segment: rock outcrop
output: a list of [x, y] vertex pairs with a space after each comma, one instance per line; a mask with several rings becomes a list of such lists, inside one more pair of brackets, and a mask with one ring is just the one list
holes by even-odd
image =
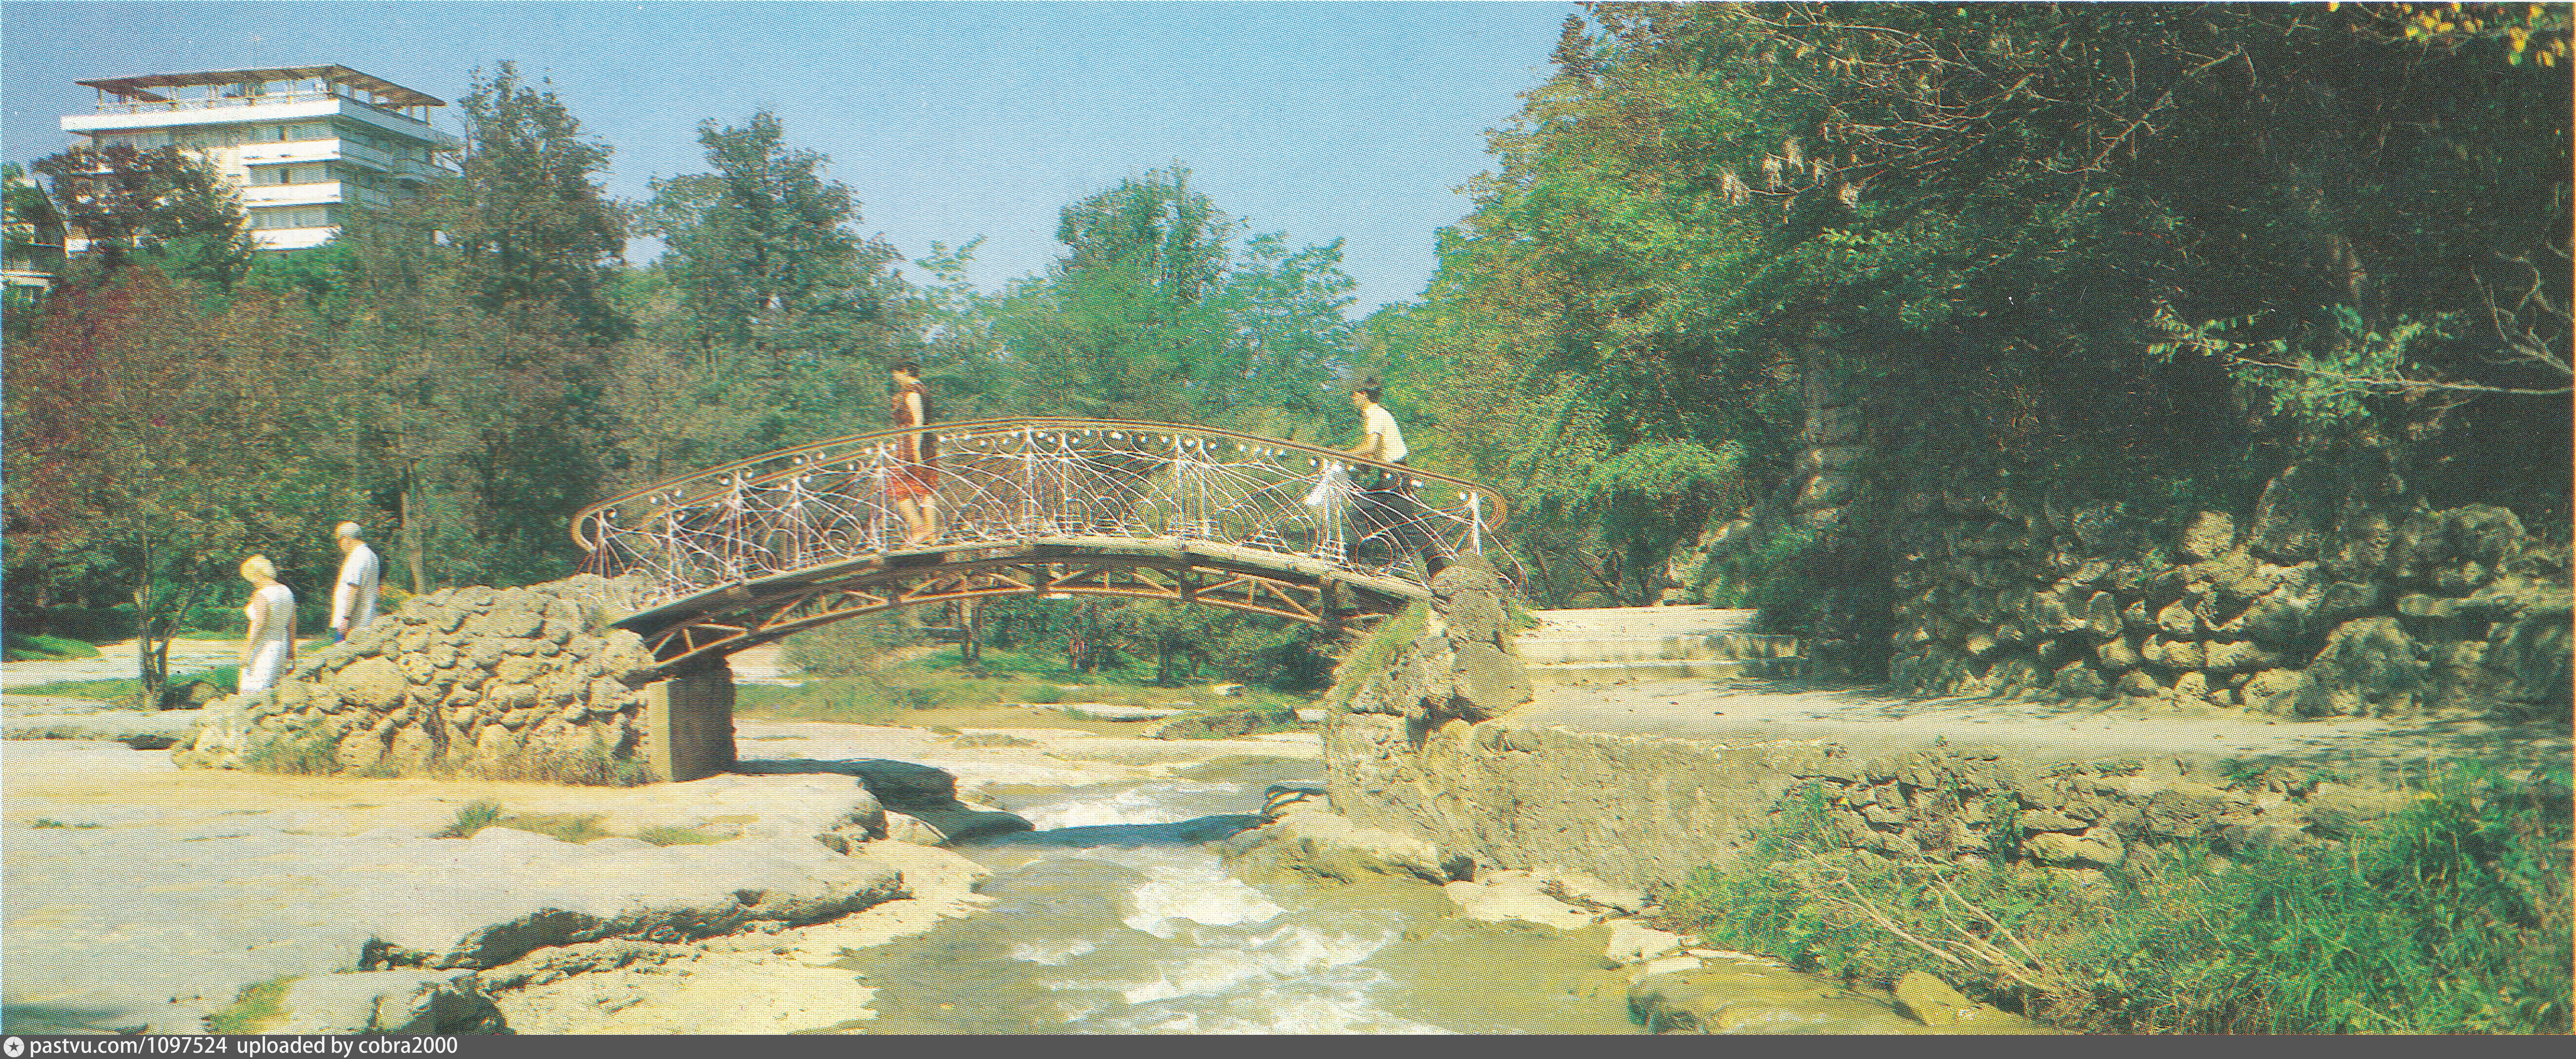
[[1382, 672], [1363, 677], [1345, 698], [1350, 712], [1396, 715], [1422, 727], [1452, 718], [1473, 722], [1504, 716], [1532, 699], [1530, 675], [1513, 650], [1505, 602], [1506, 586], [1480, 555], [1462, 556], [1429, 584], [1432, 599], [1422, 634], [1401, 647], [1393, 664]]
[[491, 777], [611, 783], [642, 779], [639, 746], [646, 721], [638, 689], [656, 677], [653, 658], [634, 634], [607, 626], [632, 610], [640, 582], [580, 575], [560, 581], [515, 589], [455, 588], [417, 597], [348, 636], [346, 642], [304, 655], [270, 691], [228, 697], [209, 705], [200, 731], [172, 755], [182, 767], [255, 768], [278, 771], [394, 775], [462, 773]]

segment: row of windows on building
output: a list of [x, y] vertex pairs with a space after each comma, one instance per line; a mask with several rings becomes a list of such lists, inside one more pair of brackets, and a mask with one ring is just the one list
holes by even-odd
[[142, 151], [167, 146], [196, 150], [206, 150], [252, 144], [337, 139], [353, 142], [392, 156], [424, 162], [430, 161], [427, 147], [404, 144], [346, 125], [336, 127], [330, 122], [307, 122], [291, 124], [255, 124], [193, 130], [136, 132], [96, 136], [93, 142], [100, 147], [122, 144]]
[[332, 226], [342, 223], [341, 211], [331, 207], [302, 207], [291, 209], [259, 210], [249, 211], [250, 227], [258, 230], [305, 228]]
[[350, 183], [369, 190], [385, 190], [390, 183], [377, 173], [358, 167], [328, 164], [304, 164], [288, 166], [264, 167], [251, 171], [254, 185], [293, 185], [323, 183], [336, 181]]

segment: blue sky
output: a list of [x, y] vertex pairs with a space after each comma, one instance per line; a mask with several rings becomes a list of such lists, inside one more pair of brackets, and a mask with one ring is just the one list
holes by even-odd
[[[702, 118], [734, 122], [763, 107], [778, 112], [792, 144], [832, 156], [832, 173], [862, 199], [865, 230], [883, 233], [909, 257], [984, 235], [974, 278], [985, 287], [1041, 269], [1053, 255], [1057, 209], [1124, 176], [1181, 161], [1221, 209], [1299, 245], [1345, 239], [1345, 269], [1360, 283], [1358, 313], [1418, 294], [1434, 267], [1433, 232], [1468, 209], [1454, 189], [1488, 167], [1484, 131], [1508, 123], [1521, 92], [1538, 83], [1569, 3], [453, 3], [428, 1], [316, 3], [8, 3], [0, 8], [0, 157], [23, 163], [66, 147], [58, 116], [88, 111], [95, 97], [74, 79], [159, 72], [338, 62], [453, 102], [476, 66], [511, 59], [528, 75], [544, 74], [586, 128], [614, 146], [610, 192], [640, 199], [650, 178], [705, 169], [693, 132]], [[452, 107], [437, 120], [453, 132]]]

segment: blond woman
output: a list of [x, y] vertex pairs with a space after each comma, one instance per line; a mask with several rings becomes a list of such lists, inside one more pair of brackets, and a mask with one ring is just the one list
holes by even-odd
[[277, 580], [274, 565], [262, 555], [255, 555], [241, 562], [239, 572], [254, 588], [245, 610], [248, 621], [248, 632], [242, 648], [237, 690], [244, 694], [267, 690], [293, 661], [296, 624], [295, 601], [291, 590]]

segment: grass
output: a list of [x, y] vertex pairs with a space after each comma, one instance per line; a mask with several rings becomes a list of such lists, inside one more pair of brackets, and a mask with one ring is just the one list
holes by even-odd
[[2565, 769], [2536, 786], [2512, 784], [2470, 765], [2428, 780], [2409, 809], [2331, 848], [2223, 861], [2194, 846], [2133, 847], [2128, 862], [2091, 887], [2020, 864], [1971, 870], [1832, 853], [1820, 795], [1792, 796], [1743, 861], [1726, 870], [1704, 868], [1667, 895], [1667, 927], [1697, 933], [1711, 944], [1773, 953], [1804, 969], [1884, 982], [1913, 970], [1930, 971], [1974, 995], [2065, 1029], [2091, 1033], [2568, 1032], [2572, 989]]
[[207, 1016], [207, 1025], [210, 1032], [223, 1035], [256, 1034], [283, 1018], [282, 1000], [289, 987], [303, 976], [290, 975], [253, 983], [242, 988], [234, 1003]]
[[[141, 681], [136, 678], [75, 681], [60, 681], [11, 690], [13, 694], [109, 701], [132, 699], [141, 692]], [[172, 675], [167, 682], [172, 689], [199, 681], [211, 683], [228, 694], [238, 686], [239, 666], [226, 665], [195, 672]]]
[[[546, 835], [578, 845], [615, 835], [604, 826], [605, 817], [599, 814], [558, 813], [509, 813], [497, 799], [475, 799], [458, 809], [450, 826], [433, 836], [440, 838], [470, 838], [485, 829], [495, 826]], [[657, 825], [640, 829], [634, 837], [654, 845], [712, 844], [728, 840], [731, 836], [678, 825]]]
[[32, 829], [92, 829], [101, 828], [105, 825], [94, 822], [85, 822], [73, 824], [68, 824], [62, 821], [50, 818], [39, 818], [30, 822], [28, 826]]
[[96, 646], [83, 641], [40, 634], [23, 634], [11, 633], [5, 637], [5, 657], [8, 661], [83, 659], [99, 657], [101, 653]]
[[1368, 676], [1383, 671], [1393, 664], [1405, 648], [1421, 637], [1427, 626], [1428, 605], [1416, 601], [1398, 615], [1383, 622], [1344, 656], [1335, 668], [1332, 688], [1325, 701], [1325, 707], [1339, 711], [1348, 707], [1348, 698]]

